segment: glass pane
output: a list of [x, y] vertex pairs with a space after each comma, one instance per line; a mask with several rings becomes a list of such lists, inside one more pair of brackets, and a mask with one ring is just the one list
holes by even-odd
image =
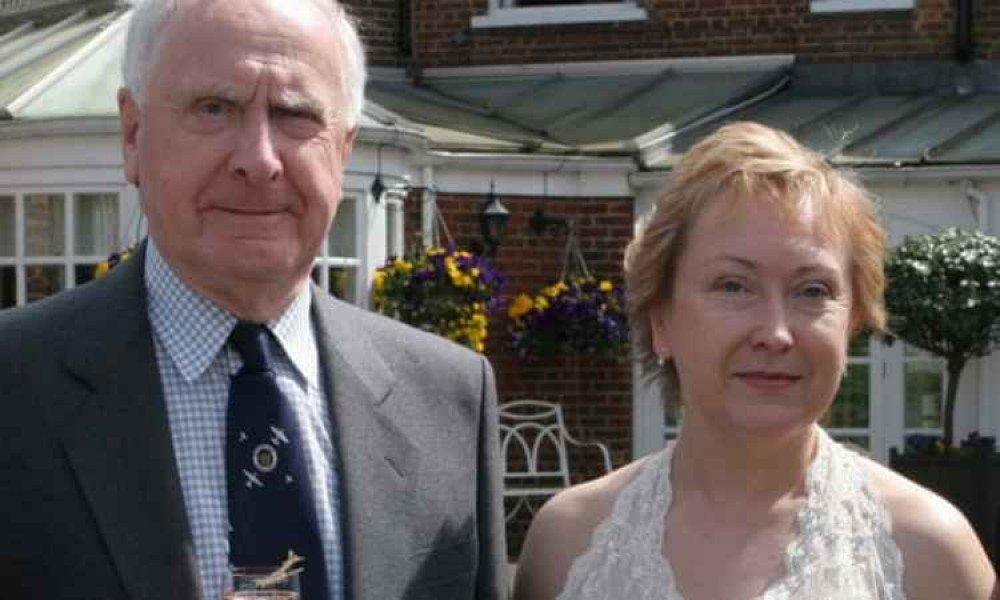
[[936, 362], [915, 362], [907, 362], [904, 366], [905, 388], [905, 407], [904, 428], [942, 428], [942, 412], [944, 377], [942, 366]]
[[11, 196], [0, 196], [0, 256], [11, 257], [15, 255], [15, 237], [16, 233], [15, 214], [15, 198]]
[[25, 267], [27, 295], [27, 301], [32, 302], [57, 293], [64, 288], [65, 280], [64, 267], [56, 265], [30, 265]]
[[96, 266], [95, 264], [78, 264], [74, 266], [75, 282], [77, 286], [82, 285], [94, 279], [94, 274]]
[[75, 235], [75, 250], [77, 255], [87, 255], [106, 256], [119, 249], [117, 245], [119, 224], [117, 194], [76, 194]]
[[820, 422], [821, 426], [834, 428], [843, 427], [868, 427], [869, 421], [869, 378], [870, 369], [868, 364], [848, 365], [848, 377], [842, 381], [834, 402], [830, 409]]
[[357, 297], [356, 290], [357, 282], [356, 269], [352, 267], [331, 267], [329, 270], [329, 283], [328, 291], [337, 298], [353, 303]]
[[16, 268], [13, 266], [0, 266], [0, 309], [13, 307], [16, 306]]
[[25, 224], [26, 228], [25, 243], [25, 255], [30, 256], [63, 256], [65, 251], [65, 242], [64, 238], [65, 228], [65, 204], [63, 195], [40, 195], [36, 194], [25, 196]]
[[328, 237], [328, 256], [335, 257], [347, 257], [352, 258], [357, 257], [357, 229], [356, 225], [357, 209], [357, 202], [352, 198], [346, 197], [342, 199]]

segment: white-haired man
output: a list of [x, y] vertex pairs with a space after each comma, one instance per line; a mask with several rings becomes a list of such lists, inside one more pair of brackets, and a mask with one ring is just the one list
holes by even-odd
[[[310, 284], [311, 267], [340, 201], [343, 169], [356, 135], [365, 79], [363, 50], [352, 22], [334, 0], [146, 0], [133, 9], [119, 103], [126, 177], [140, 189], [150, 236], [137, 255], [95, 283], [0, 316], [0, 482], [0, 589], [11, 598], [221, 599], [231, 567], [279, 563], [289, 549], [305, 558], [303, 600], [416, 598], [497, 599], [505, 596], [504, 545], [492, 371], [485, 359], [449, 343], [338, 302]], [[258, 402], [280, 405], [261, 440], [248, 439], [241, 411]], [[263, 514], [254, 494], [269, 486], [275, 503]], [[246, 350], [235, 331], [251, 330], [256, 350]]]

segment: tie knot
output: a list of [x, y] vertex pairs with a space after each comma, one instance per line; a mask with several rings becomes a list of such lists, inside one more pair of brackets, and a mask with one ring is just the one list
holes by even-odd
[[268, 344], [266, 327], [262, 324], [248, 321], [239, 321], [229, 336], [229, 342], [242, 359], [244, 370], [259, 372], [269, 371], [271, 367], [271, 359]]

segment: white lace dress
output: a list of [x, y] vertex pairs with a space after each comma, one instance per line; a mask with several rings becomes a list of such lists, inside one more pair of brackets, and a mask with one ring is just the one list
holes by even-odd
[[[817, 454], [807, 473], [807, 501], [798, 514], [798, 538], [788, 546], [785, 559], [785, 574], [768, 588], [759, 600], [905, 600], [902, 584], [903, 567], [901, 554], [891, 534], [889, 516], [867, 484], [857, 456], [831, 439], [820, 429]], [[647, 459], [636, 476], [619, 494], [608, 517], [595, 531], [588, 550], [574, 561], [558, 600], [682, 600], [670, 565], [662, 556], [665, 516], [671, 503], [670, 470], [673, 443], [661, 452]]]

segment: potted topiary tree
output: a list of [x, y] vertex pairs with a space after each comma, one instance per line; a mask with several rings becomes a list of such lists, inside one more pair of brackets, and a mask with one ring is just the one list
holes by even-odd
[[977, 232], [965, 231], [953, 228], [942, 233], [911, 237], [891, 252], [886, 262], [887, 286], [885, 297], [890, 317], [889, 327], [892, 333], [908, 343], [945, 359], [947, 375], [943, 436], [944, 446], [951, 448], [954, 440], [954, 411], [960, 377], [970, 359], [987, 356], [1000, 346], [1000, 239]]
[[996, 564], [999, 557], [994, 550], [997, 540], [999, 487], [993, 439], [972, 434], [958, 449], [954, 447], [954, 414], [960, 378], [969, 360], [989, 355], [1000, 346], [1000, 239], [977, 232], [950, 229], [941, 233], [912, 237], [892, 251], [886, 261], [887, 286], [885, 295], [891, 333], [912, 345], [945, 359], [947, 378], [941, 442], [924, 440], [908, 444], [904, 455], [893, 450], [891, 458], [894, 468], [948, 498], [966, 513]]

